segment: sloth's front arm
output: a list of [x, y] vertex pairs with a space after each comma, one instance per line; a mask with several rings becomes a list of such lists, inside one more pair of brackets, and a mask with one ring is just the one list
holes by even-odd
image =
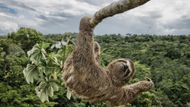
[[128, 85], [121, 87], [114, 87], [116, 88], [112, 90], [112, 96], [107, 100], [111, 102], [111, 104], [115, 106], [122, 105], [129, 103], [134, 100], [137, 96], [143, 92], [150, 90], [153, 86], [154, 85], [152, 81], [150, 80], [143, 80], [145, 81], [140, 81], [136, 83], [129, 85]]

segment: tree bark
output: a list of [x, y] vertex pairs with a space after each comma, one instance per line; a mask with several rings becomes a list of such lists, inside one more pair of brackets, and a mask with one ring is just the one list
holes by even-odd
[[103, 8], [96, 12], [90, 21], [91, 27], [93, 27], [93, 28], [104, 19], [108, 17], [110, 17], [117, 14], [122, 13], [129, 10], [142, 5], [148, 2], [149, 1], [151, 0], [119, 0], [121, 1], [114, 2], [111, 4]]

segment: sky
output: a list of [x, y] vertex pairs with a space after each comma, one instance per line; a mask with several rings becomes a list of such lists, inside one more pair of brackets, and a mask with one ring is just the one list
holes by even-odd
[[[5, 35], [10, 32], [16, 31], [21, 27], [30, 27], [35, 29], [45, 34], [58, 34], [68, 32], [78, 32], [80, 17], [85, 16], [93, 15], [96, 11], [109, 4], [119, 0], [0, 0], [0, 35]], [[113, 16], [102, 21], [95, 29], [94, 33], [99, 35], [108, 34], [129, 34], [127, 33], [134, 34], [153, 34], [162, 35], [175, 34], [177, 35], [190, 34], [190, 0], [151, 0], [151, 1], [142, 6], [136, 8], [127, 12]]]

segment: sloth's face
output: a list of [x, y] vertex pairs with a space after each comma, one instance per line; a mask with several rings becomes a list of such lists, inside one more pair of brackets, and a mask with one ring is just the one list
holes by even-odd
[[132, 61], [128, 59], [117, 59], [119, 60], [115, 60], [111, 62], [108, 66], [109, 71], [111, 75], [112, 76], [114, 77], [111, 77], [118, 80], [116, 81], [119, 81], [123, 83], [125, 83], [129, 81], [129, 79], [133, 77], [134, 73], [134, 66]]

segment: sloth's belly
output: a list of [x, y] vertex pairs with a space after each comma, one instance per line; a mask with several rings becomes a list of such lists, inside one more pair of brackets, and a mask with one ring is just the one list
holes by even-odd
[[103, 100], [100, 98], [106, 98], [104, 97], [106, 94], [106, 90], [104, 89], [108, 87], [94, 87], [94, 85], [93, 84], [89, 84], [89, 81], [80, 81], [82, 80], [78, 78], [80, 77], [76, 75], [70, 75], [65, 82], [65, 84], [70, 92], [72, 93], [72, 95], [77, 97], [83, 100], [92, 101]]

